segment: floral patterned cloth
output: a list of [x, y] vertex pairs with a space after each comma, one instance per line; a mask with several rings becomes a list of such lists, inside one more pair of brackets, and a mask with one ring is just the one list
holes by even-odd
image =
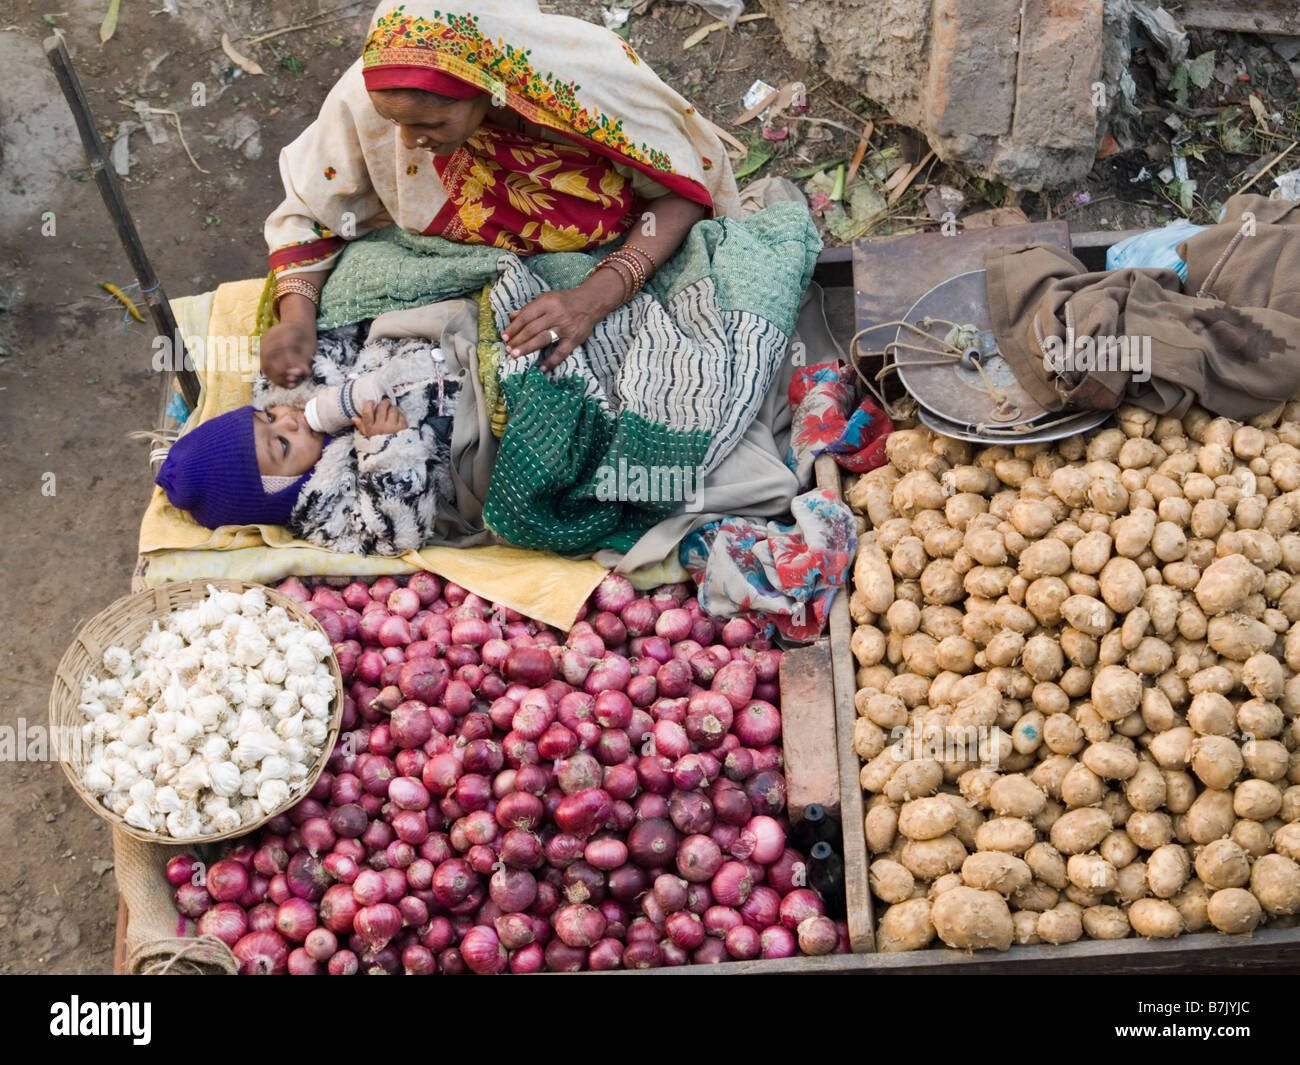
[[856, 524], [849, 508], [828, 490], [816, 490], [796, 497], [791, 503], [793, 525], [737, 518], [710, 523], [686, 538], [680, 548], [681, 561], [698, 586], [698, 598], [703, 609], [714, 617], [746, 617], [762, 626], [771, 621], [783, 634], [798, 640], [814, 639], [822, 630], [836, 591], [846, 583], [857, 544]]
[[[376, 10], [363, 54], [332, 88], [315, 122], [281, 152], [280, 169], [286, 197], [265, 223], [272, 271], [280, 275], [331, 268], [345, 243], [394, 222], [410, 234], [438, 234], [466, 242], [477, 240], [522, 254], [596, 247], [626, 231], [634, 194], [646, 199], [671, 191], [709, 207], [714, 217], [740, 217], [740, 202], [726, 149], [708, 121], [655, 74], [617, 34], [581, 19], [541, 13], [536, 0], [439, 0], [435, 2], [384, 3]], [[447, 79], [494, 97], [523, 121], [530, 142], [564, 153], [562, 165], [545, 171], [532, 161], [516, 161], [502, 141], [433, 159], [427, 150], [405, 148], [395, 126], [378, 115], [367, 94], [368, 88], [412, 87], [447, 93]], [[476, 196], [474, 163], [491, 158], [516, 175], [513, 189], [484, 182], [484, 196]], [[518, 192], [532, 193], [532, 203], [525, 206]], [[548, 207], [537, 197], [555, 197]]]
[[808, 483], [816, 456], [828, 451], [840, 466], [855, 473], [865, 472], [886, 464], [885, 439], [893, 430], [893, 423], [872, 399], [866, 398], [853, 409], [854, 377], [853, 369], [843, 362], [831, 362], [800, 369], [793, 375], [789, 389], [792, 420], [791, 444], [786, 464], [799, 478], [801, 484]]

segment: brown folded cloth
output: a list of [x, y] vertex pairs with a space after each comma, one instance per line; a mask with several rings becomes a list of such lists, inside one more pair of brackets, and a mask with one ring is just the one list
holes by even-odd
[[[1161, 414], [1182, 415], [1195, 400], [1212, 412], [1242, 421], [1251, 418], [1290, 398], [1300, 387], [1300, 204], [1243, 194], [1229, 199], [1224, 220], [1180, 245], [1190, 275], [1185, 293], [1173, 271], [1133, 269], [1091, 273], [1073, 256], [1047, 245], [993, 247], [986, 254], [987, 285], [991, 322], [1001, 350], [1020, 384], [1048, 409], [1112, 409], [1126, 401]], [[1061, 355], [1105, 352], [1116, 338], [1128, 338], [1128, 369], [1111, 359], [1098, 368], [1057, 370]]]

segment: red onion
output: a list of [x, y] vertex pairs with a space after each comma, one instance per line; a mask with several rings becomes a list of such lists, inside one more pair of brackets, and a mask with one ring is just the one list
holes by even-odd
[[401, 955], [402, 970], [408, 975], [428, 975], [437, 972], [437, 964], [434, 954], [422, 945], [418, 944], [411, 944], [404, 948]]
[[268, 888], [268, 899], [278, 905], [289, 898], [294, 896], [290, 889], [287, 874], [278, 874], [271, 878]]
[[692, 882], [704, 882], [712, 879], [722, 864], [722, 853], [716, 843], [707, 836], [696, 834], [684, 839], [676, 854], [676, 868], [685, 879]]
[[489, 882], [489, 893], [492, 900], [504, 913], [517, 913], [527, 910], [535, 901], [537, 894], [537, 882], [531, 874], [524, 870], [499, 867], [492, 875]]
[[508, 653], [502, 667], [502, 672], [505, 678], [512, 683], [520, 683], [532, 688], [540, 688], [554, 677], [554, 662], [549, 652], [542, 648], [514, 646]]
[[656, 968], [662, 964], [662, 954], [657, 942], [641, 940], [632, 942], [624, 949], [622, 959], [624, 966], [631, 970]]
[[692, 619], [688, 611], [679, 607], [675, 607], [663, 611], [654, 623], [654, 630], [655, 634], [673, 643], [686, 639], [692, 635]]
[[328, 820], [322, 817], [317, 817], [306, 820], [300, 828], [302, 843], [312, 855], [318, 855], [324, 852], [328, 852], [335, 844], [337, 837]]
[[465, 746], [462, 756], [462, 763], [466, 772], [482, 774], [495, 774], [502, 768], [504, 761], [502, 746], [493, 740], [485, 738], [470, 740]]
[[424, 767], [421, 775], [422, 783], [432, 794], [441, 796], [452, 792], [464, 771], [460, 760], [450, 753], [432, 756]]
[[585, 904], [565, 906], [555, 916], [555, 931], [561, 941], [571, 947], [592, 947], [604, 934], [608, 922], [597, 907]]
[[586, 963], [588, 952], [587, 948], [577, 947], [570, 947], [557, 937], [547, 944], [544, 951], [545, 965], [546, 969], [551, 972], [578, 972], [582, 971]]
[[578, 860], [569, 864], [563, 871], [561, 880], [562, 894], [569, 903], [588, 903], [597, 904], [606, 898], [607, 890], [604, 874], [584, 860]]
[[584, 691], [593, 696], [605, 691], [625, 689], [631, 677], [631, 668], [627, 659], [612, 652], [607, 652], [592, 663], [592, 667], [583, 682]]
[[636, 598], [635, 588], [626, 577], [611, 573], [604, 578], [594, 591], [592, 599], [597, 609], [619, 612]]
[[320, 912], [320, 923], [331, 931], [342, 935], [352, 931], [352, 924], [360, 907], [352, 890], [347, 884], [335, 884], [321, 897]]
[[679, 946], [670, 939], [666, 938], [659, 943], [662, 959], [662, 964], [666, 967], [675, 967], [690, 964], [690, 955], [685, 949]]
[[387, 945], [400, 930], [402, 926], [402, 917], [400, 911], [390, 903], [385, 902], [365, 907], [357, 912], [354, 923], [357, 933], [370, 950], [377, 951]]
[[279, 904], [268, 901], [259, 904], [247, 910], [247, 932], [270, 930], [274, 931]]
[[667, 799], [663, 795], [650, 792], [644, 792], [637, 796], [635, 804], [635, 811], [637, 820], [644, 820], [667, 817], [668, 809]]
[[212, 897], [205, 887], [189, 883], [185, 883], [178, 886], [174, 894], [174, 899], [177, 910], [182, 916], [193, 919], [200, 918], [212, 905]]
[[476, 926], [469, 931], [462, 940], [460, 946], [460, 953], [466, 965], [472, 972], [480, 974], [494, 974], [504, 972], [508, 964], [508, 956], [493, 929], [486, 926]]
[[822, 916], [825, 912], [824, 905], [819, 895], [811, 889], [804, 887], [793, 890], [782, 899], [779, 906], [779, 921], [786, 929], [797, 930], [801, 923], [809, 917]]
[[589, 969], [596, 972], [614, 970], [622, 967], [624, 946], [618, 939], [608, 937], [602, 939], [592, 947], [588, 954], [587, 964]]
[[531, 943], [515, 951], [510, 955], [509, 966], [511, 973], [524, 974], [541, 972], [545, 967], [545, 956], [542, 946], [536, 943]]
[[714, 824], [713, 807], [707, 797], [699, 792], [674, 791], [669, 802], [669, 816], [677, 830], [684, 835], [690, 836], [707, 834]]
[[311, 594], [301, 580], [296, 577], [289, 577], [275, 587], [277, 591], [299, 603], [305, 603], [311, 601]]
[[631, 742], [626, 732], [621, 729], [603, 729], [594, 749], [595, 757], [605, 766], [612, 766], [622, 764], [631, 756], [632, 750]]
[[455, 800], [462, 809], [468, 812], [479, 810], [485, 810], [492, 800], [491, 782], [487, 777], [476, 774], [464, 774], [456, 783], [454, 794]]
[[786, 786], [783, 774], [775, 770], [764, 770], [753, 775], [744, 784], [745, 793], [750, 800], [756, 814], [776, 815], [784, 811], [786, 798]]
[[702, 916], [703, 923], [707, 933], [712, 936], [723, 937], [731, 930], [744, 924], [741, 914], [736, 910], [723, 905], [714, 905], [707, 908]]
[[781, 898], [776, 892], [766, 885], [758, 884], [752, 889], [749, 897], [739, 909], [746, 924], [760, 931], [778, 923]]
[[633, 709], [632, 702], [624, 692], [610, 689], [603, 691], [596, 695], [594, 701], [594, 716], [597, 723], [607, 729], [626, 729], [631, 722]]
[[[385, 647], [392, 647], [403, 646], [411, 642], [412, 636], [410, 625], [405, 618], [390, 614], [382, 620], [378, 628], [378, 642]], [[363, 624], [362, 633], [366, 635], [366, 630]]]
[[385, 900], [388, 892], [387, 883], [381, 871], [366, 869], [360, 872], [352, 884], [352, 894], [359, 906], [371, 906]]
[[563, 798], [555, 812], [555, 822], [563, 832], [582, 837], [589, 836], [602, 826], [612, 813], [612, 798], [602, 788], [588, 788]]
[[748, 869], [743, 863], [736, 861], [727, 861], [721, 865], [711, 881], [711, 891], [718, 904], [730, 908], [740, 907], [748, 898], [755, 884]]
[[389, 869], [405, 870], [415, 859], [416, 851], [414, 845], [400, 839], [389, 843], [385, 851], [385, 858]]
[[239, 974], [244, 975], [269, 975], [286, 973], [288, 963], [289, 947], [285, 940], [275, 931], [264, 930], [249, 932], [234, 944], [232, 950], [239, 964]]
[[611, 871], [607, 877], [610, 896], [621, 903], [632, 903], [645, 893], [649, 882], [646, 873], [635, 865], [627, 864]]
[[663, 873], [655, 879], [652, 891], [654, 900], [659, 904], [665, 914], [670, 914], [686, 908], [688, 883], [672, 873]]
[[337, 952], [329, 959], [327, 967], [329, 975], [340, 975], [349, 976], [356, 975], [359, 970], [359, 960], [356, 954], [350, 950], [345, 949]]
[[795, 937], [790, 931], [779, 925], [775, 925], [764, 928], [760, 934], [760, 956], [764, 959], [776, 959], [792, 957], [798, 953], [798, 945]]
[[628, 635], [628, 628], [622, 619], [617, 615], [611, 612], [600, 612], [593, 617], [592, 624], [596, 634], [607, 648], [621, 647], [626, 642]]
[[810, 915], [800, 922], [797, 928], [797, 939], [800, 950], [806, 955], [817, 956], [832, 953], [838, 944], [838, 931], [834, 921], [827, 917], [819, 915]]
[[239, 898], [247, 889], [249, 884], [248, 872], [244, 865], [236, 861], [225, 860], [214, 863], [208, 870], [206, 880], [207, 891], [213, 899], [219, 902], [232, 902]]
[[276, 930], [290, 942], [301, 943], [316, 924], [316, 912], [314, 907], [303, 898], [293, 898], [288, 900], [279, 907], [276, 918]]
[[251, 873], [249, 877], [249, 886], [241, 896], [236, 900], [236, 904], [245, 909], [249, 908], [265, 900], [269, 889], [269, 878], [259, 873]]
[[312, 959], [319, 962], [327, 962], [338, 950], [337, 936], [327, 928], [321, 927], [315, 927], [307, 934], [302, 947]]
[[232, 902], [219, 902], [204, 912], [198, 919], [197, 931], [200, 936], [213, 936], [232, 948], [248, 931], [248, 923], [244, 909]]
[[478, 877], [465, 861], [458, 859], [450, 859], [440, 864], [435, 871], [432, 883], [432, 890], [439, 903], [448, 907], [463, 902], [469, 895], [478, 882]]
[[608, 871], [618, 868], [626, 863], [628, 856], [628, 849], [624, 842], [616, 838], [606, 838], [590, 841], [584, 851], [584, 857], [587, 862], [599, 869]]
[[780, 823], [770, 816], [760, 814], [752, 818], [746, 825], [742, 834], [750, 842], [749, 853], [744, 856], [762, 865], [766, 865], [775, 861], [780, 857], [785, 847], [786, 838], [785, 831]]
[[737, 711], [733, 725], [733, 730], [742, 744], [754, 748], [760, 748], [778, 741], [781, 734], [781, 720], [779, 711], [768, 702], [756, 699], [750, 701]]
[[429, 918], [428, 907], [421, 899], [413, 895], [405, 895], [398, 901], [397, 906], [406, 928], [418, 928], [426, 924]]
[[430, 805], [429, 791], [421, 781], [412, 777], [404, 776], [393, 778], [390, 782], [388, 796], [395, 806], [403, 810], [423, 811]]
[[639, 822], [629, 831], [627, 841], [630, 859], [635, 864], [644, 868], [663, 868], [673, 863], [678, 853], [678, 835], [670, 821], [660, 818], [649, 818]]
[[[198, 865], [197, 859], [191, 854], [178, 854], [169, 860], [166, 867], [166, 878], [171, 885], [176, 886], [191, 883]], [[260, 869], [259, 870], [269, 876], [282, 870], [273, 868], [270, 872]], [[283, 848], [279, 848], [280, 853], [283, 854]]]
[[664, 926], [668, 935], [674, 944], [686, 950], [694, 950], [704, 942], [706, 935], [703, 924], [699, 916], [686, 910], [681, 910], [668, 916]]
[[480, 647], [489, 640], [495, 638], [491, 627], [485, 620], [474, 618], [466, 618], [456, 622], [451, 629], [451, 640], [456, 644]]
[[759, 931], [746, 925], [742, 924], [731, 928], [726, 932], [724, 941], [726, 949], [730, 956], [738, 960], [749, 960], [757, 958], [762, 954], [762, 939]]
[[691, 669], [686, 662], [675, 659], [671, 659], [659, 667], [655, 675], [656, 685], [659, 696], [667, 698], [674, 698], [685, 696], [690, 689], [692, 678]]
[[[728, 788], [718, 788], [712, 792], [712, 801], [716, 818], [721, 822], [731, 826], [744, 826], [752, 819], [752, 804], [741, 789], [735, 786]], [[749, 845], [752, 853], [753, 841]]]

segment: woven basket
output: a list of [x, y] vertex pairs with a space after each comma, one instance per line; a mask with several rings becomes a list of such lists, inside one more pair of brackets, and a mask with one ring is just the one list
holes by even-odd
[[232, 831], [184, 839], [137, 829], [85, 790], [81, 782], [87, 752], [81, 743], [63, 744], [64, 735], [78, 734], [86, 720], [78, 708], [84, 679], [90, 673], [103, 673], [103, 654], [110, 646], [122, 646], [135, 651], [155, 621], [205, 600], [208, 586], [240, 593], [256, 587], [263, 591], [271, 605], [280, 605], [294, 618], [323, 632], [321, 627], [299, 603], [268, 587], [240, 580], [195, 580], [167, 584], [119, 599], [83, 626], [60, 660], [50, 698], [49, 719], [51, 741], [60, 763], [76, 793], [100, 816], [131, 837], [144, 842], [172, 846], [214, 842], [246, 835], [304, 798], [323, 770], [339, 734], [344, 703], [342, 674], [333, 653], [327, 661], [335, 681], [335, 695], [329, 730], [321, 751], [303, 783], [282, 806], [253, 823], [242, 824]]

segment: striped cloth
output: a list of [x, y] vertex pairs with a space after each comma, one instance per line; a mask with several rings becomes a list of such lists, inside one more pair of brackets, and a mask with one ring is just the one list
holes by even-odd
[[[484, 510], [485, 521], [495, 533], [514, 544], [575, 554], [607, 547], [627, 552], [642, 533], [697, 496], [703, 480], [736, 447], [756, 414], [781, 365], [821, 243], [805, 206], [782, 202], [742, 220], [701, 221], [644, 292], [603, 319], [590, 338], [557, 369], [545, 374], [534, 366], [535, 356], [502, 359], [500, 374], [509, 420], [502, 438]], [[511, 312], [550, 288], [534, 265], [509, 256], [490, 296], [500, 330]]]

